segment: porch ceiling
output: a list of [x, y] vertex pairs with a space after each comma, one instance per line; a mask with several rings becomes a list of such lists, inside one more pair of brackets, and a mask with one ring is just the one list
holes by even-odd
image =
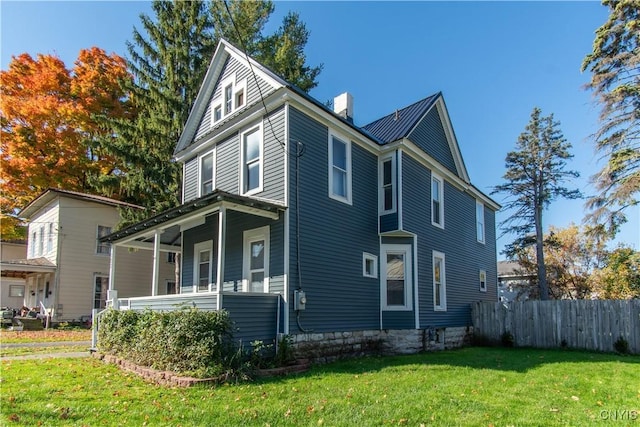
[[143, 244], [152, 241], [153, 232], [162, 228], [161, 244], [171, 246], [179, 244], [181, 226], [186, 223], [193, 222], [195, 218], [202, 217], [218, 210], [223, 206], [228, 209], [276, 219], [281, 211], [285, 211], [286, 207], [275, 203], [216, 190], [209, 194], [146, 219], [109, 235], [102, 237], [99, 241], [117, 243], [126, 241], [135, 245], [136, 242]]
[[1, 277], [15, 277], [24, 278], [27, 274], [34, 273], [52, 273], [56, 271], [56, 266], [46, 258], [36, 258], [32, 259], [27, 259], [5, 260], [0, 263]]

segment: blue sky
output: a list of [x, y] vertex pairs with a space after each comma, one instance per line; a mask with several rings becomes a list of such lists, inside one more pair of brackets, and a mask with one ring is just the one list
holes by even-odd
[[[298, 11], [311, 33], [306, 52], [310, 65], [325, 64], [318, 85], [310, 94], [323, 102], [347, 90], [354, 95], [355, 124], [362, 125], [439, 91], [443, 93], [460, 147], [473, 183], [487, 194], [503, 180], [505, 154], [514, 148], [518, 136], [524, 129], [534, 105], [540, 107], [545, 115], [553, 113], [568, 141], [572, 143], [574, 158], [568, 165], [582, 174], [581, 178], [570, 184], [587, 195], [594, 192], [587, 179], [600, 168], [589, 137], [597, 128], [598, 107], [593, 104], [592, 95], [581, 88], [589, 79], [589, 74], [579, 72], [582, 59], [591, 49], [595, 31], [606, 19], [609, 11], [598, 2], [276, 2], [276, 10], [267, 26], [267, 33], [276, 28], [288, 10]], [[6, 69], [12, 56], [23, 52], [56, 54], [70, 67], [81, 49], [95, 45], [126, 57], [126, 41], [131, 39], [133, 25], [139, 27], [139, 14], [151, 11], [147, 2], [17, 2], [4, 0], [0, 2], [1, 30], [0, 56], [2, 69]], [[556, 201], [545, 214], [545, 225], [566, 226], [571, 222], [580, 223], [584, 214], [583, 201]], [[640, 249], [640, 208], [629, 211], [629, 221], [616, 240]], [[499, 240], [499, 251], [510, 239], [506, 237]], [[497, 221], [507, 218], [508, 212], [500, 212]], [[502, 196], [494, 195], [499, 203]]]

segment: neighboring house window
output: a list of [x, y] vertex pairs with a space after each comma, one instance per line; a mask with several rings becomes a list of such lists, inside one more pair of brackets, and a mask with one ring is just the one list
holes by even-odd
[[175, 294], [177, 293], [177, 289], [176, 282], [174, 281], [167, 281], [166, 284], [166, 294], [169, 295]]
[[102, 310], [106, 308], [107, 293], [109, 285], [109, 280], [108, 276], [100, 275], [96, 274], [94, 277], [94, 301], [93, 308]]
[[206, 292], [210, 290], [210, 285], [212, 281], [212, 270], [213, 258], [212, 249], [213, 247], [211, 239], [210, 241], [201, 242], [194, 245], [194, 284], [196, 292]]
[[34, 232], [32, 232], [32, 236], [30, 244], [30, 253], [32, 257], [35, 257], [36, 252], [37, 238], [37, 234], [34, 230]]
[[25, 295], [25, 286], [23, 285], [10, 285], [9, 290], [9, 297], [24, 297]]
[[438, 176], [432, 173], [431, 184], [431, 218], [432, 224], [437, 226], [444, 229], [444, 213], [443, 190], [443, 180]]
[[378, 277], [378, 271], [377, 264], [378, 260], [377, 256], [367, 253], [363, 253], [363, 277], [376, 278]]
[[243, 248], [244, 255], [243, 260], [244, 292], [268, 292], [269, 265], [270, 237], [270, 229], [268, 225], [260, 228], [244, 231]]
[[167, 263], [174, 264], [175, 264], [176, 260], [176, 252], [167, 252]]
[[412, 304], [411, 245], [383, 245], [381, 252], [382, 261], [381, 262], [382, 308], [385, 310], [412, 310]]
[[484, 206], [482, 202], [476, 201], [476, 221], [477, 241], [483, 243], [485, 242], [485, 223]]
[[203, 196], [212, 192], [215, 187], [215, 183], [214, 179], [215, 175], [215, 169], [214, 165], [215, 161], [215, 152], [211, 151], [200, 158], [200, 196]]
[[98, 239], [107, 235], [111, 234], [112, 227], [98, 225], [97, 232], [97, 239], [98, 237], [96, 252], [98, 254], [104, 254], [109, 255], [110, 253], [111, 243], [107, 242], [102, 242]]
[[47, 241], [47, 252], [51, 252], [53, 249], [53, 241], [54, 225], [53, 223], [49, 223]]
[[391, 156], [382, 160], [380, 164], [380, 178], [379, 176], [380, 188], [381, 214], [393, 212], [396, 210], [395, 202], [396, 198], [396, 176], [395, 157]]
[[350, 204], [352, 203], [351, 192], [351, 145], [349, 140], [345, 138], [340, 138], [330, 133], [329, 138], [329, 196], [334, 199]]
[[484, 270], [480, 270], [479, 275], [480, 291], [485, 292], [487, 291], [486, 276], [486, 271]]
[[434, 303], [434, 310], [439, 311], [447, 311], [446, 296], [446, 284], [445, 261], [445, 254], [433, 250], [433, 281]]
[[263, 175], [263, 155], [262, 126], [259, 125], [241, 134], [242, 148], [242, 162], [241, 183], [243, 195], [253, 194], [262, 191]]
[[41, 256], [44, 254], [44, 240], [45, 230], [44, 226], [41, 226], [39, 230], [38, 250], [38, 255]]

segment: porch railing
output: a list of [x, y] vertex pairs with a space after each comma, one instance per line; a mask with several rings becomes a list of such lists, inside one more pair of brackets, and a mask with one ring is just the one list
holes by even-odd
[[173, 310], [184, 307], [191, 307], [206, 310], [215, 310], [219, 307], [218, 302], [219, 295], [215, 292], [205, 292], [207, 293], [165, 295], [122, 298], [117, 299], [120, 310], [140, 310], [144, 309], [159, 310]]

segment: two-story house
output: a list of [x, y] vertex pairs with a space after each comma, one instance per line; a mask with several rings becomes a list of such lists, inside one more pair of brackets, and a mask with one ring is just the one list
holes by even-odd
[[[48, 189], [36, 198], [20, 212], [20, 216], [28, 220], [27, 258], [2, 261], [3, 272], [26, 280], [22, 305], [48, 310], [54, 322], [89, 320], [94, 308], [105, 309], [110, 277], [109, 268], [110, 264], [111, 244], [99, 241], [100, 237], [110, 234], [120, 221], [118, 207], [140, 208], [139, 207], [108, 198], [82, 193], [57, 189]], [[118, 253], [127, 252], [127, 259], [122, 262], [116, 276], [121, 284], [121, 295], [137, 296], [144, 295], [138, 283], [148, 283], [151, 279], [151, 261], [149, 252], [120, 249]], [[164, 287], [160, 291], [165, 294], [175, 292], [175, 265], [166, 258], [159, 262]]]
[[[248, 341], [285, 332], [300, 340], [334, 338], [340, 331], [351, 337], [355, 331], [368, 331], [369, 338], [378, 331], [415, 331], [416, 340], [427, 330], [469, 327], [471, 301], [497, 299], [495, 216], [498, 204], [471, 184], [448, 115], [442, 94], [432, 95], [363, 127], [353, 122], [353, 99], [348, 93], [337, 97], [331, 110], [226, 42], [221, 40], [175, 150], [175, 159], [183, 164], [183, 204], [104, 238], [117, 247], [149, 248], [159, 260], [164, 251], [181, 252], [180, 294], [169, 297], [157, 296], [158, 279], [148, 285], [150, 297], [114, 300], [115, 307], [171, 309], [185, 303], [205, 309], [227, 309], [239, 328], [238, 337]], [[110, 283], [114, 290], [132, 286], [129, 281]], [[112, 269], [119, 269], [118, 259], [112, 257]]]

